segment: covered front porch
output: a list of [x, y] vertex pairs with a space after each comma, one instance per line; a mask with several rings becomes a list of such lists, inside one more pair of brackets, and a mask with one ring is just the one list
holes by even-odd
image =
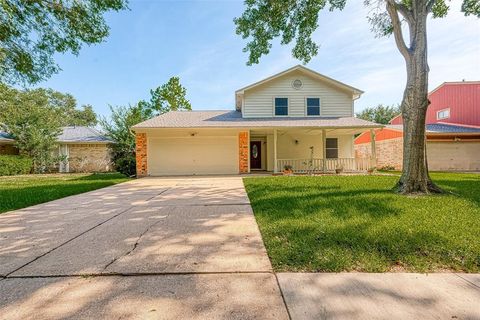
[[[276, 173], [287, 171], [299, 174], [309, 174], [341, 172], [366, 172], [376, 167], [376, 157], [374, 153], [366, 158], [356, 158], [354, 150], [354, 138], [357, 133], [370, 132], [374, 138], [374, 129], [362, 128], [288, 128], [252, 129], [249, 133], [249, 172], [259, 172], [264, 171]], [[373, 137], [371, 150], [375, 150], [375, 141]]]

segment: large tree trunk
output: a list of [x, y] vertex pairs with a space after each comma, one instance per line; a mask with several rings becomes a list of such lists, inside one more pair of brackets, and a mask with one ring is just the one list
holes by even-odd
[[401, 106], [402, 111], [404, 139], [403, 150], [403, 170], [402, 175], [397, 185], [398, 191], [405, 194], [420, 193], [429, 193], [433, 192], [437, 193], [442, 191], [431, 180], [429, 176], [427, 163], [426, 140], [426, 131], [425, 124], [427, 108], [429, 104], [428, 97], [428, 76], [429, 70], [427, 58], [427, 40], [426, 23], [427, 13], [423, 14], [417, 11], [416, 21], [410, 25], [410, 35], [411, 45], [409, 53], [405, 58], [406, 62], [407, 76], [407, 83]]

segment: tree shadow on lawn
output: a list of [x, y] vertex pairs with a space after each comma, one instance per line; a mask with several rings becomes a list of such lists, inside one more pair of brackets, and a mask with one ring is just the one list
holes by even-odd
[[468, 178], [464, 177], [461, 180], [443, 179], [442, 178], [438, 179], [434, 177], [433, 181], [438, 184], [442, 187], [446, 187], [447, 190], [453, 193], [457, 196], [466, 198], [471, 201], [480, 206], [480, 174], [478, 178], [473, 176]]
[[[439, 224], [434, 223], [436, 210], [446, 201], [458, 201], [454, 198], [478, 201], [475, 191], [475, 178], [458, 181], [445, 181], [452, 187], [458, 188], [460, 195], [434, 195], [427, 197], [407, 197], [394, 193], [384, 185], [366, 188], [356, 185], [347, 185], [343, 188], [336, 186], [318, 186], [310, 187], [308, 183], [294, 186], [285, 186], [281, 184], [247, 184], [247, 190], [270, 256], [277, 271], [301, 270], [312, 271], [352, 271], [382, 272], [396, 269], [410, 271], [431, 271], [446, 270], [478, 271], [480, 266], [479, 253], [475, 246], [468, 246], [472, 234], [457, 234], [449, 231], [449, 225], [455, 227], [448, 219], [448, 209], [444, 209], [439, 217]], [[416, 212], [422, 220], [418, 222]], [[465, 223], [460, 220], [459, 227]]]
[[343, 190], [339, 187], [318, 187], [307, 191], [292, 187], [260, 186], [256, 185], [249, 189], [249, 196], [255, 212], [263, 213], [268, 210], [272, 217], [276, 220], [284, 218], [288, 219], [295, 215], [305, 215], [317, 214], [319, 210], [324, 211], [343, 219], [347, 219], [359, 214], [375, 217], [383, 217], [395, 215], [401, 213], [401, 209], [395, 206], [392, 201], [396, 195], [387, 190], [372, 189], [350, 190]]
[[304, 226], [283, 224], [272, 231], [268, 230], [269, 236], [264, 238], [269, 255], [276, 271], [288, 271], [295, 270], [302, 271], [325, 272], [357, 271], [368, 272], [403, 271], [414, 272], [429, 272], [451, 270], [473, 272], [478, 272], [480, 265], [477, 253], [470, 247], [458, 247], [458, 245], [434, 231], [396, 229], [392, 228], [383, 232], [375, 227], [374, 221], [337, 226], [327, 225], [323, 227], [308, 225]]

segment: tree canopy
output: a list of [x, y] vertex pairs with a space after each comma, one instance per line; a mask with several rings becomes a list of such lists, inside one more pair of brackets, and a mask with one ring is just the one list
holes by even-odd
[[15, 140], [15, 144], [21, 154], [29, 156], [33, 159], [34, 171], [41, 172], [49, 169], [58, 159], [52, 155], [52, 151], [55, 147], [58, 135], [62, 132], [62, 126], [81, 125], [92, 126], [97, 123], [96, 116], [91, 106], [83, 106], [82, 109], [77, 109], [76, 100], [72, 95], [59, 92], [49, 89], [40, 88], [31, 90], [19, 90], [0, 83], [0, 129], [12, 135]]
[[368, 107], [355, 115], [359, 118], [381, 124], [387, 124], [396, 116], [400, 114], [400, 105], [384, 106], [382, 103], [374, 107]]
[[150, 99], [148, 102], [143, 100], [138, 103], [142, 105], [146, 112], [150, 112], [152, 117], [153, 116], [170, 111], [185, 110], [192, 110], [191, 105], [186, 96], [186, 89], [180, 82], [179, 77], [171, 77], [168, 82], [155, 89], [150, 90]]
[[[294, 1], [286, 0], [273, 1], [269, 0], [246, 0], [244, 13], [233, 20], [236, 25], [236, 33], [249, 40], [243, 50], [249, 54], [247, 65], [258, 64], [260, 58], [270, 52], [273, 40], [279, 38], [282, 45], [293, 44], [292, 56], [304, 63], [308, 63], [318, 52], [319, 46], [312, 38], [312, 34], [318, 27], [318, 13], [327, 7], [331, 11], [336, 9], [343, 10], [348, 0], [320, 0], [316, 1], [306, 0], [298, 0]], [[394, 24], [410, 23], [408, 16], [411, 15], [412, 0], [365, 0], [364, 3], [372, 9], [368, 18], [372, 25], [372, 29], [379, 35], [389, 35], [394, 33]], [[448, 0], [421, 0], [425, 5], [426, 13], [432, 12], [434, 18], [439, 18], [447, 15], [449, 8], [447, 4]], [[473, 15], [480, 17], [480, 0], [463, 0], [461, 10], [466, 16]], [[392, 7], [394, 19], [392, 20], [387, 8]], [[397, 10], [404, 18], [398, 18]]]
[[80, 1], [72, 0], [34, 0], [30, 1], [18, 0], [0, 0], [0, 82], [12, 84], [34, 84], [48, 78], [59, 70], [59, 66], [54, 62], [54, 54], [71, 52], [77, 56], [83, 44], [94, 44], [102, 42], [109, 35], [109, 29], [102, 14], [108, 11], [118, 11], [127, 8], [127, 0], [84, 0]]

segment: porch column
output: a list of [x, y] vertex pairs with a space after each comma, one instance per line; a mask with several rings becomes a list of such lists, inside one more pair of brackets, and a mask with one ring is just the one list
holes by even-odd
[[274, 173], [278, 173], [277, 154], [277, 129], [274, 129], [273, 134], [274, 132], [273, 141], [274, 139], [273, 145], [274, 153], [273, 157], [274, 161]]
[[322, 129], [322, 156], [323, 168], [323, 172], [326, 173], [326, 138], [326, 130], [324, 129]]
[[377, 163], [376, 155], [376, 146], [375, 142], [376, 136], [375, 131], [374, 129], [370, 129], [371, 147], [371, 163], [373, 167], [376, 167]]

